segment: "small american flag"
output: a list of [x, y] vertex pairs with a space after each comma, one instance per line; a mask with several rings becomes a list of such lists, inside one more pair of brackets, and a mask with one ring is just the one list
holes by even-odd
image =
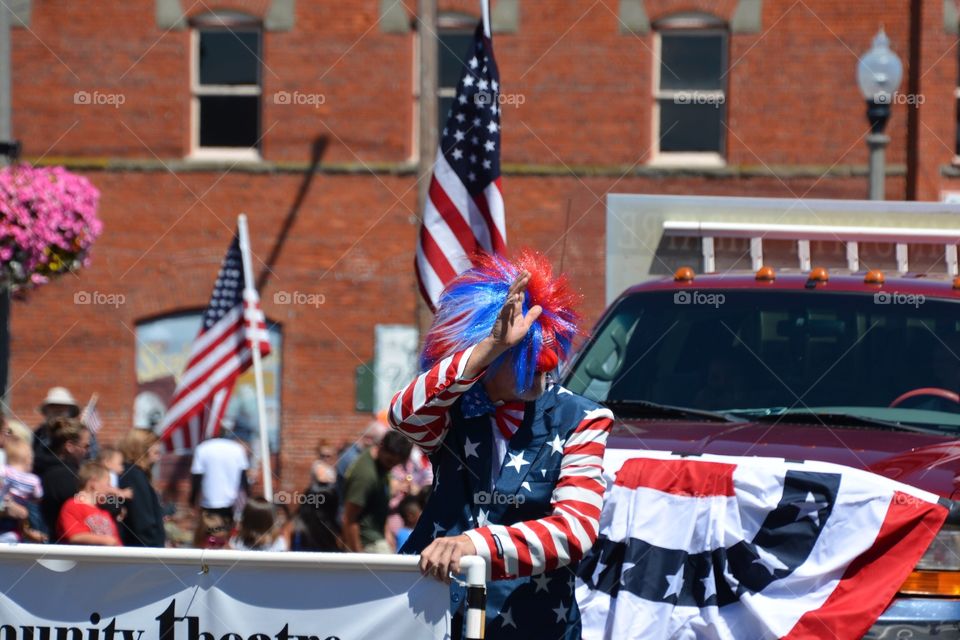
[[182, 453], [190, 451], [201, 441], [219, 435], [221, 428], [221, 422], [236, 380], [252, 364], [254, 339], [259, 343], [260, 353], [265, 356], [271, 351], [264, 318], [256, 291], [244, 287], [243, 266], [239, 238], [235, 236], [221, 265], [208, 306], [204, 313], [201, 328], [191, 348], [188, 364], [179, 381], [166, 413], [157, 430], [167, 451]]
[[477, 28], [472, 46], [465, 59], [464, 68], [439, 146], [417, 246], [416, 269], [419, 287], [427, 304], [434, 310], [445, 285], [459, 274], [472, 266], [471, 257], [480, 250], [489, 253], [503, 253], [506, 246], [505, 220], [500, 177], [500, 91], [499, 78], [491, 40], [485, 37], [481, 23]]
[[102, 427], [102, 422], [97, 410], [98, 394], [94, 392], [91, 396], [80, 417], [81, 420], [92, 434], [97, 434]]

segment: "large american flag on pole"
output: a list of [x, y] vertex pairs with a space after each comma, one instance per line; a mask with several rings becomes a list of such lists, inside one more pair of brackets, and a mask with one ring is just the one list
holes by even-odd
[[416, 254], [416, 269], [418, 284], [425, 301], [434, 311], [443, 287], [460, 273], [472, 266], [471, 258], [480, 251], [488, 253], [503, 253], [506, 246], [504, 207], [501, 191], [500, 166], [500, 83], [491, 40], [485, 37], [481, 23], [477, 28], [473, 44], [465, 59], [463, 73], [443, 131], [429, 188]]
[[203, 315], [201, 328], [192, 345], [187, 366], [182, 374], [164, 417], [157, 430], [167, 451], [181, 453], [189, 452], [201, 441], [219, 435], [223, 417], [237, 378], [252, 364], [252, 346], [255, 340], [259, 343], [260, 353], [265, 356], [271, 351], [264, 318], [256, 291], [251, 287], [245, 287], [239, 237], [235, 236], [221, 264], [210, 300]]
[[[707, 638], [727, 640], [831, 638], [837, 640], [861, 638], [885, 609], [944, 523], [948, 511], [938, 496], [865, 471], [821, 462], [791, 462], [784, 459], [711, 456], [685, 457], [643, 451], [642, 457], [625, 460], [610, 483], [602, 510], [598, 542], [579, 567], [576, 594], [583, 621], [583, 638], [629, 640], [673, 638]], [[605, 466], [609, 473], [618, 452], [608, 451]]]

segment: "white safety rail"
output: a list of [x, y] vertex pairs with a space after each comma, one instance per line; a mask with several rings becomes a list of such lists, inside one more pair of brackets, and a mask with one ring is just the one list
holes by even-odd
[[[23, 640], [39, 637], [100, 637], [96, 634], [111, 628], [117, 636], [182, 638], [201, 631], [220, 638], [232, 633], [247, 638], [259, 633], [271, 638], [284, 631], [290, 635], [349, 638], [373, 637], [446, 638], [450, 632], [449, 587], [418, 572], [419, 556], [180, 549], [150, 549], [21, 544], [0, 546], [0, 621], [14, 629], [23, 629]], [[484, 603], [486, 567], [481, 557], [472, 556], [461, 559], [471, 603]], [[476, 606], [466, 611], [466, 639], [483, 638], [484, 606]], [[58, 629], [80, 629], [77, 633]], [[124, 636], [120, 629], [133, 630]]]
[[700, 237], [702, 242], [703, 271], [707, 273], [715, 272], [714, 238], [737, 238], [749, 240], [752, 269], [756, 270], [763, 266], [763, 240], [787, 240], [796, 241], [800, 270], [806, 272], [811, 270], [810, 241], [841, 242], [845, 244], [848, 269], [855, 272], [860, 270], [858, 246], [862, 242], [887, 243], [896, 245], [897, 271], [902, 274], [909, 272], [908, 249], [909, 244], [943, 245], [948, 274], [952, 276], [959, 275], [957, 246], [960, 242], [960, 230], [898, 228], [894, 227], [865, 227], [822, 225], [784, 225], [751, 223], [668, 220], [663, 223], [664, 234], [673, 236]]

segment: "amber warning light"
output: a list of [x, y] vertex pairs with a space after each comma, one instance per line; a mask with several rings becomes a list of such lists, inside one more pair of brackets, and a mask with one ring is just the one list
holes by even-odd
[[682, 266], [675, 271], [674, 277], [674, 281], [679, 282], [692, 282], [694, 279], [694, 272], [692, 268], [688, 266]]

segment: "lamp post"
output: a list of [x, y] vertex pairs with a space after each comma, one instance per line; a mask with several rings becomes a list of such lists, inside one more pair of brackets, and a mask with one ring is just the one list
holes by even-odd
[[866, 136], [869, 153], [869, 200], [884, 200], [885, 162], [885, 150], [891, 138], [883, 133], [890, 114], [890, 107], [893, 95], [899, 86], [902, 78], [903, 69], [900, 59], [890, 48], [889, 40], [882, 27], [873, 40], [871, 49], [859, 60], [857, 68], [857, 79], [859, 87], [867, 103], [867, 117], [872, 131]]

